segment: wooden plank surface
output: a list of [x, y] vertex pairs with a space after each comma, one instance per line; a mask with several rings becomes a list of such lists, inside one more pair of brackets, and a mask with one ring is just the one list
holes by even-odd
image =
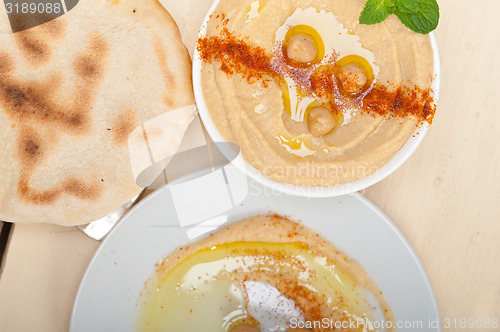
[[[426, 138], [413, 157], [400, 169], [384, 181], [364, 191], [365, 195], [380, 207], [397, 225], [407, 237], [424, 264], [436, 293], [442, 318], [500, 318], [500, 169], [500, 147], [497, 129], [500, 123], [500, 96], [498, 92], [500, 48], [500, 21], [496, 18], [500, 10], [500, 1], [440, 0], [441, 20], [436, 35], [441, 53], [443, 76], [438, 112], [435, 121]], [[31, 331], [48, 332], [67, 331], [73, 302], [79, 282], [88, 263], [98, 244], [77, 230], [45, 225], [30, 226], [20, 225], [15, 227], [11, 242], [4, 272], [0, 279], [0, 331]], [[162, 0], [178, 23], [185, 42], [192, 54], [198, 28], [212, 0]], [[449, 328], [444, 331], [482, 331], [478, 329]]]
[[500, 117], [499, 68], [497, 63], [500, 58], [500, 22], [493, 13], [500, 11], [500, 1], [481, 1], [475, 2], [441, 0], [441, 17], [436, 36], [440, 51], [442, 67], [442, 88], [436, 118], [427, 136], [413, 157], [395, 174], [376, 186], [367, 190], [366, 195], [393, 219], [414, 246], [428, 272], [437, 297], [442, 317], [465, 318], [500, 317], [500, 140], [499, 133]]

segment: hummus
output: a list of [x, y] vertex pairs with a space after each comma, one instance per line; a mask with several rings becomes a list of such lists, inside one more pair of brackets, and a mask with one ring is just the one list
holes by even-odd
[[[435, 108], [432, 97], [431, 85], [434, 71], [433, 52], [429, 36], [410, 31], [395, 17], [390, 17], [382, 23], [374, 25], [360, 25], [358, 19], [365, 3], [361, 0], [259, 0], [220, 0], [206, 25], [206, 33], [198, 42], [198, 51], [202, 64], [201, 80], [203, 96], [210, 115], [218, 130], [225, 139], [240, 146], [243, 158], [265, 176], [275, 181], [304, 186], [327, 186], [354, 181], [374, 173], [391, 159], [413, 135], [417, 135], [419, 125], [431, 123]], [[359, 66], [344, 62], [350, 58], [363, 60]], [[318, 74], [324, 68], [332, 73], [323, 77]], [[288, 36], [294, 29], [298, 32], [293, 36]], [[282, 60], [288, 51], [288, 62]]]
[[[206, 331], [219, 332], [285, 330], [290, 327], [306, 327], [308, 331], [376, 331], [375, 322], [393, 320], [391, 311], [378, 288], [359, 264], [352, 260], [314, 232], [298, 223], [276, 215], [267, 215], [246, 219], [228, 226], [205, 239], [191, 245], [177, 249], [157, 265], [156, 272], [147, 284], [147, 294], [141, 298], [142, 308], [139, 325], [139, 331], [172, 331], [179, 332]], [[313, 322], [323, 322], [322, 327]]]

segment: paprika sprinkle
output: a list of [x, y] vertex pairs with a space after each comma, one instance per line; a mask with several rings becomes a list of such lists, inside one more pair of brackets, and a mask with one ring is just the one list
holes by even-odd
[[[328, 65], [318, 68], [290, 66], [286, 61], [282, 45], [276, 45], [274, 55], [267, 54], [265, 50], [237, 36], [224, 27], [219, 36], [203, 37], [198, 40], [197, 49], [203, 62], [212, 63], [216, 62], [220, 63], [219, 69], [228, 75], [241, 74], [250, 84], [260, 81], [266, 88], [271, 80], [279, 81], [287, 73], [306, 96], [320, 96], [325, 99], [346, 99], [347, 105], [356, 105], [360, 111], [383, 116], [405, 117], [412, 116], [423, 122], [431, 124], [436, 110], [433, 97], [430, 89], [422, 89], [417, 86], [411, 87], [407, 86], [385, 85], [379, 82], [371, 86], [360, 94], [346, 96], [342, 94], [338, 80], [334, 78], [336, 69], [335, 65], [336, 55], [330, 58]], [[341, 111], [341, 107], [334, 108]]]

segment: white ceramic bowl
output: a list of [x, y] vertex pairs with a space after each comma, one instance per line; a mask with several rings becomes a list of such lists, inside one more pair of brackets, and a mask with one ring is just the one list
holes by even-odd
[[[338, 196], [347, 194], [362, 190], [375, 184], [387, 177], [402, 165], [413, 153], [417, 148], [423, 139], [430, 125], [424, 124], [417, 128], [415, 132], [420, 134], [412, 136], [398, 152], [383, 166], [376, 172], [366, 177], [351, 182], [327, 186], [301, 186], [273, 181], [262, 174], [243, 159], [240, 154], [233, 162], [236, 167], [253, 179], [275, 190], [292, 195], [311, 197], [327, 197]], [[218, 130], [208, 111], [203, 94], [201, 83], [201, 68], [202, 64], [197, 51], [195, 49], [193, 63], [193, 82], [196, 101], [201, 118], [212, 140], [216, 142], [227, 142]], [[434, 34], [430, 33], [431, 44], [433, 49], [434, 65], [434, 79], [432, 85], [432, 89], [434, 93], [434, 99], [436, 103], [438, 102], [441, 77], [441, 71], [439, 55], [437, 44]], [[206, 27], [209, 17], [219, 3], [219, 0], [214, 2], [205, 19], [200, 30], [200, 37], [206, 33]]]

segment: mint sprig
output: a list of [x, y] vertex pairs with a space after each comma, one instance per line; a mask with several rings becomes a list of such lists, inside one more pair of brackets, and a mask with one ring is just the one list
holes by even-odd
[[368, 0], [363, 10], [360, 15], [359, 20], [360, 24], [374, 24], [382, 22], [391, 14], [395, 14], [405, 26], [414, 31], [419, 33], [426, 34], [432, 31], [437, 27], [439, 19], [439, 7], [436, 0]]

